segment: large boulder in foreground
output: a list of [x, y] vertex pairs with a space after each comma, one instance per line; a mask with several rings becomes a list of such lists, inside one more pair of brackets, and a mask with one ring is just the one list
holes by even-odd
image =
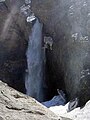
[[20, 11], [20, 6], [22, 6], [24, 2], [24, 0], [5, 0], [4, 2], [0, 1], [0, 79], [7, 83], [11, 86], [15, 88], [20, 91], [25, 92], [24, 79], [23, 79], [25, 71], [26, 63], [26, 56], [25, 56], [27, 45], [29, 35], [30, 31], [30, 25], [26, 22], [26, 18], [25, 17]]
[[44, 24], [44, 31], [47, 35], [51, 35], [53, 38], [53, 50], [51, 51], [47, 50], [47, 63], [50, 80], [50, 83], [47, 84], [53, 83], [52, 84], [51, 90], [53, 93], [53, 90], [58, 88], [62, 89], [66, 89], [67, 95], [69, 99], [72, 99], [76, 97], [79, 97], [79, 99], [82, 106], [86, 101], [90, 99], [90, 51], [90, 4], [90, 0], [42, 0], [32, 0], [32, 9], [36, 16], [38, 16], [40, 19]]
[[8, 87], [7, 84], [4, 83], [0, 81], [0, 120], [70, 120], [66, 118], [62, 118], [58, 117], [48, 109], [42, 105], [34, 99], [21, 93], [17, 91], [12, 88]]

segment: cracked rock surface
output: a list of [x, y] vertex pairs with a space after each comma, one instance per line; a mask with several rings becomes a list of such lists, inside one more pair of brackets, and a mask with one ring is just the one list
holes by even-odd
[[8, 85], [0, 81], [0, 120], [69, 120], [66, 118], [58, 118], [55, 114], [50, 111], [45, 107], [38, 102], [34, 99], [19, 92], [10, 87], [6, 86]]

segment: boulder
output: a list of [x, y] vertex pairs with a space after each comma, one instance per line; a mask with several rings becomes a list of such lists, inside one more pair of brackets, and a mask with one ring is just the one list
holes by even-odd
[[71, 120], [67, 118], [62, 118], [57, 116], [52, 112], [48, 109], [42, 105], [34, 99], [19, 92], [10, 87], [6, 86], [8, 85], [0, 81], [0, 120]]
[[57, 88], [64, 90], [66, 90], [68, 100], [78, 97], [81, 105], [86, 104], [84, 103], [90, 99], [90, 50], [90, 27], [89, 29], [90, 23], [90, 1], [88, 0], [61, 0], [32, 0], [32, 9], [35, 14], [41, 21], [44, 25], [44, 32], [48, 37], [48, 35], [52, 37], [53, 38], [53, 42], [52, 51], [48, 50], [46, 51], [47, 57], [47, 71], [49, 79], [47, 79], [47, 85], [49, 86], [50, 90], [49, 89], [49, 94], [52, 92], [54, 95]]

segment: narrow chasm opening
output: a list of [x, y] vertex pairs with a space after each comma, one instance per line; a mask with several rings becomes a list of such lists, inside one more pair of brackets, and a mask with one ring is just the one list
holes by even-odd
[[[58, 76], [55, 73], [55, 71], [56, 67], [53, 72], [52, 68], [53, 70], [52, 64], [52, 60], [48, 59], [51, 56], [48, 54], [52, 54], [53, 48], [53, 41], [52, 37], [48, 36], [44, 36], [43, 33], [43, 24], [41, 23], [40, 22], [38, 18], [35, 18], [31, 33], [30, 32], [29, 38], [28, 45], [26, 53], [27, 65], [27, 69], [25, 71], [25, 82], [26, 94], [34, 98], [40, 102], [47, 107], [58, 105], [64, 105], [66, 102], [66, 98], [64, 90], [63, 85], [64, 86], [63, 80], [62, 82], [61, 80], [61, 85], [57, 84], [59, 83], [59, 82], [57, 78], [54, 76]], [[59, 86], [63, 86], [62, 87], [61, 87]]]
[[[2, 19], [1, 19], [4, 23], [3, 22], [2, 33], [2, 37], [1, 35], [2, 40], [0, 43], [0, 57], [1, 55], [0, 64], [0, 79], [5, 82], [10, 86], [17, 90], [30, 96], [33, 97], [40, 102], [44, 102], [49, 100], [53, 98], [54, 96], [58, 96], [59, 94], [57, 90], [57, 89], [61, 89], [58, 84], [56, 76], [55, 69], [53, 72], [52, 62], [49, 58], [50, 58], [50, 53], [52, 56], [53, 46], [53, 40], [49, 35], [45, 36], [43, 32], [43, 25], [30, 9], [31, 4], [31, 0], [24, 0], [26, 1], [22, 3], [24, 4], [20, 6], [17, 5], [16, 1], [15, 6], [13, 2], [7, 3], [7, 2], [3, 0], [0, 2]], [[10, 9], [8, 7], [9, 3], [13, 5]], [[28, 37], [27, 31], [29, 31], [30, 29], [30, 33]], [[5, 15], [3, 19], [3, 12], [5, 12], [6, 16]], [[26, 38], [27, 40], [29, 36], [28, 45], [26, 40]], [[19, 7], [19, 11], [17, 11], [18, 6]], [[23, 29], [26, 28], [25, 30]]]
[[[2, 17], [0, 17], [0, 30], [1, 34], [0, 39], [0, 79], [4, 82], [5, 82], [11, 87], [25, 94], [34, 98], [42, 104], [48, 108], [55, 106], [56, 108], [61, 106], [61, 109], [59, 109], [59, 113], [63, 111], [62, 108], [63, 107], [65, 113], [72, 111], [74, 109], [79, 106], [84, 106], [82, 105], [86, 103], [86, 101], [90, 99], [90, 95], [88, 91], [90, 90], [89, 83], [90, 85], [89, 79], [90, 81], [90, 64], [89, 60], [90, 56], [88, 56], [90, 51], [86, 48], [88, 47], [89, 48], [86, 44], [88, 41], [88, 37], [83, 34], [80, 34], [83, 32], [76, 33], [71, 35], [74, 31], [68, 31], [68, 29], [65, 30], [67, 30], [65, 34], [63, 29], [67, 27], [68, 24], [68, 19], [66, 19], [67, 21], [61, 22], [61, 33], [60, 37], [58, 33], [56, 36], [52, 30], [52, 32], [54, 37], [57, 38], [61, 39], [58, 41], [58, 39], [54, 40], [53, 39], [49, 34], [45, 34], [46, 32], [42, 30], [45, 29], [39, 19], [39, 18], [36, 17], [31, 9], [31, 0], [23, 0], [23, 5], [21, 6], [18, 5], [22, 3], [20, 2], [15, 2], [15, 0], [9, 3], [4, 0], [0, 0], [0, 13]], [[81, 37], [79, 42], [76, 42], [76, 36], [79, 40], [79, 37]], [[50, 109], [57, 114], [57, 111], [54, 111], [54, 107], [53, 109]], [[65, 84], [66, 83], [67, 92], [66, 94]], [[59, 30], [57, 28], [53, 26], [54, 27], [51, 28]], [[79, 64], [78, 60], [82, 62]], [[46, 20], [49, 17], [45, 17]], [[69, 90], [69, 87], [70, 83], [71, 85]], [[67, 98], [69, 102], [67, 104]], [[8, 7], [9, 5], [10, 3], [10, 8]], [[69, 17], [67, 15], [66, 18], [68, 18]], [[73, 100], [69, 101], [71, 98]], [[70, 41], [73, 40], [73, 42]], [[51, 25], [52, 27], [52, 22]], [[57, 25], [59, 24], [54, 24]], [[62, 38], [63, 35], [63, 40]], [[85, 42], [85, 46], [84, 45]]]

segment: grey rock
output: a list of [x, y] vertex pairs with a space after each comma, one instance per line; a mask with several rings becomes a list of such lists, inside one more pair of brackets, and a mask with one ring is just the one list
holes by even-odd
[[[79, 101], [81, 105], [86, 104], [84, 103], [90, 99], [90, 72], [90, 33], [90, 6], [90, 0], [63, 0], [32, 0], [32, 9], [36, 16], [38, 16], [44, 25], [44, 32], [52, 37], [54, 41], [53, 42], [53, 46], [52, 51], [47, 50], [47, 63], [49, 67], [47, 68], [49, 76], [48, 84], [51, 86], [52, 91], [55, 95], [55, 91], [57, 88], [62, 89], [66, 89], [67, 95], [69, 100], [75, 98], [75, 97], [79, 97]], [[86, 73], [85, 71], [89, 70]], [[52, 85], [50, 84], [53, 83]], [[84, 74], [83, 73], [84, 70]]]
[[21, 93], [17, 91], [12, 88], [8, 87], [7, 84], [4, 83], [0, 81], [0, 120], [69, 120], [66, 118], [62, 118], [57, 116], [48, 109], [42, 105], [34, 99]]
[[[22, 14], [20, 10], [20, 6], [22, 6], [24, 2], [24, 0], [5, 0], [5, 2], [0, 3], [0, 79], [5, 82], [7, 83], [14, 88], [20, 91], [25, 92], [25, 88], [23, 76], [24, 76], [24, 72], [26, 67], [26, 59], [25, 55], [28, 41], [29, 33], [30, 35], [31, 26], [26, 21], [26, 17]], [[7, 5], [7, 9], [6, 7]]]

